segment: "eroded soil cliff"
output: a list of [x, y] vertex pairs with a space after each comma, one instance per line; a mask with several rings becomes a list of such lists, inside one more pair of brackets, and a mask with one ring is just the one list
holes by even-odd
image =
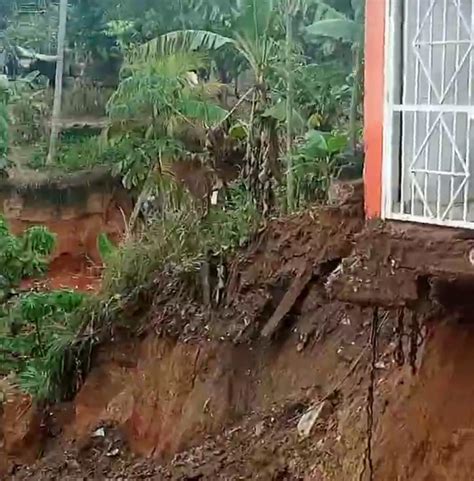
[[[432, 284], [420, 250], [419, 266], [397, 270], [397, 250], [390, 247], [390, 240], [363, 258], [371, 262], [367, 266], [353, 255], [370, 248], [360, 202], [341, 207], [318, 209], [272, 223], [228, 268], [229, 277], [221, 307], [210, 310], [186, 296], [170, 277], [158, 274], [145, 326], [138, 338], [121, 334], [94, 355], [94, 367], [72, 403], [43, 410], [14, 396], [3, 404], [2, 439], [2, 464], [6, 479], [147, 479], [151, 480], [180, 479], [232, 480], [245, 479], [322, 481], [471, 481], [474, 468], [474, 405], [470, 374], [474, 368], [473, 342], [474, 332], [466, 311], [447, 310], [433, 292], [420, 289]], [[362, 279], [375, 279], [383, 270], [385, 278], [396, 277], [382, 297], [378, 288], [372, 304]], [[405, 297], [398, 295], [403, 285], [414, 286]], [[458, 249], [469, 252], [470, 240]], [[310, 412], [310, 424], [299, 422]], [[370, 330], [377, 326], [376, 345]], [[348, 298], [350, 285], [357, 287]], [[375, 234], [379, 243], [385, 234]], [[371, 264], [379, 270], [370, 273]]]

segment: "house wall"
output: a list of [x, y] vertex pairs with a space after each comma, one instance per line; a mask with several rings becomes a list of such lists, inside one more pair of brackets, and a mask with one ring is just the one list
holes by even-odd
[[365, 149], [365, 165], [364, 172], [365, 194], [365, 211], [368, 218], [380, 217], [382, 212], [382, 175], [383, 141], [384, 99], [384, 78], [385, 18], [386, 0], [366, 0], [365, 71], [364, 139]]
[[[474, 96], [472, 53], [472, 0], [459, 0], [455, 2], [438, 1], [434, 4], [424, 0], [405, 3], [401, 1], [394, 2], [392, 45], [390, 49], [390, 69], [393, 74], [393, 83], [390, 87], [393, 109], [391, 125], [387, 125], [391, 138], [389, 165], [392, 191], [390, 210], [387, 215], [409, 216], [407, 220], [444, 224], [448, 222], [474, 222], [474, 182], [469, 175], [472, 155], [470, 146], [474, 145], [474, 130], [469, 119], [472, 114], [472, 100]], [[384, 183], [388, 181], [388, 176], [384, 176]]]

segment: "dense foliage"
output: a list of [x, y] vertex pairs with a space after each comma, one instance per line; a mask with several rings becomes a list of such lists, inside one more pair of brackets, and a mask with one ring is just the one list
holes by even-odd
[[0, 77], [0, 171], [7, 167], [7, 159], [9, 144], [9, 117], [8, 112], [9, 92], [9, 88], [7, 79]]
[[40, 226], [28, 228], [22, 236], [15, 236], [9, 231], [4, 220], [0, 218], [0, 371], [0, 376], [10, 376], [14, 384], [42, 399], [49, 399], [59, 396], [60, 380], [67, 366], [67, 353], [74, 341], [77, 333], [77, 318], [72, 315], [82, 303], [83, 298], [81, 294], [66, 291], [50, 292], [24, 292], [18, 288], [22, 279], [40, 276], [45, 273], [49, 259], [55, 245], [55, 237], [46, 229]]
[[[275, 208], [275, 193], [285, 194], [287, 208], [299, 206], [301, 202], [325, 197], [319, 190], [312, 198], [304, 184], [292, 185], [301, 178], [291, 176], [294, 171], [292, 146], [300, 143], [299, 139], [312, 130], [345, 134], [348, 140], [346, 147], [355, 152], [360, 128], [360, 111], [362, 70], [363, 0], [182, 0], [156, 5], [156, 1], [73, 0], [69, 6], [68, 27], [68, 45], [73, 57], [86, 63], [86, 70], [95, 80], [108, 78], [118, 60], [123, 66], [105, 113], [105, 104], [90, 86], [74, 87], [74, 94], [66, 89], [66, 105], [73, 105], [72, 94], [79, 99], [76, 116], [93, 110], [93, 105], [102, 105], [93, 115], [109, 115], [109, 126], [99, 139], [64, 143], [58, 151], [57, 166], [66, 170], [76, 170], [110, 162], [115, 170], [123, 175], [127, 187], [142, 188], [148, 176], [141, 173], [153, 168], [149, 160], [157, 163], [162, 156], [182, 156], [183, 152], [202, 152], [207, 132], [222, 123], [230, 129], [236, 124], [242, 125], [246, 149], [244, 172], [246, 183], [259, 209], [268, 212]], [[9, 45], [28, 46], [45, 54], [55, 47], [55, 28], [46, 27], [45, 22], [55, 24], [57, 17], [55, 2], [43, 0], [36, 5], [37, 15], [28, 1], [4, 8], [8, 23], [6, 38]], [[31, 140], [38, 144], [31, 165], [37, 168], [44, 166], [47, 148], [46, 131], [41, 129], [50, 114], [50, 106], [40, 107], [37, 102], [42, 96], [25, 91], [16, 97], [14, 104], [33, 105], [31, 110], [12, 107], [11, 124], [19, 126], [29, 125], [35, 132], [15, 132], [9, 142], [16, 144]], [[310, 176], [333, 175], [318, 164], [328, 164], [324, 155], [307, 161], [305, 170], [315, 167]], [[132, 155], [128, 149], [140, 139], [149, 153], [145, 155]], [[181, 145], [168, 152], [162, 145]], [[3, 140], [0, 127], [0, 150], [7, 141]], [[136, 160], [119, 161], [119, 168], [113, 158]], [[304, 198], [292, 198], [302, 192]]]
[[22, 236], [15, 236], [9, 230], [4, 219], [0, 216], [0, 279], [1, 281], [0, 292], [1, 297], [4, 298], [10, 293], [10, 289], [17, 287], [21, 280], [29, 277], [38, 276], [44, 273], [48, 265], [50, 255], [55, 245], [55, 237], [48, 230], [40, 226], [28, 228]]
[[79, 319], [76, 314], [84, 296], [78, 293], [69, 291], [56, 291], [40, 293], [31, 292], [15, 298], [3, 306], [0, 312], [0, 376], [10, 376], [12, 383], [41, 400], [52, 400], [59, 399], [74, 390], [75, 386], [69, 386], [65, 380], [70, 376], [70, 381], [74, 382], [75, 376], [74, 370], [80, 367], [75, 360], [76, 354], [72, 354], [74, 346], [78, 341]]

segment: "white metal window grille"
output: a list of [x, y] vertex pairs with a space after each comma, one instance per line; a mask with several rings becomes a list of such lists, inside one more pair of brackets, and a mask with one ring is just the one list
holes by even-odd
[[384, 217], [396, 219], [474, 228], [474, 123], [474, 0], [388, 0], [388, 26], [386, 57], [387, 102], [386, 107], [383, 191], [384, 195]]

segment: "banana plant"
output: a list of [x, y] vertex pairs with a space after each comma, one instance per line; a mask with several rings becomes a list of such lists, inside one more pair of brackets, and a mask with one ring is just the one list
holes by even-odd
[[248, 130], [247, 153], [247, 176], [249, 187], [255, 199], [265, 212], [269, 211], [271, 200], [271, 178], [277, 174], [278, 142], [274, 120], [269, 118], [264, 119], [260, 114], [268, 108], [268, 97], [267, 74], [272, 61], [278, 50], [278, 45], [273, 34], [277, 27], [276, 22], [277, 18], [276, 0], [239, 0], [235, 14], [228, 29], [230, 35], [226, 36], [216, 32], [201, 30], [183, 30], [171, 32], [156, 38], [139, 47], [139, 53], [145, 62], [158, 56], [181, 50], [199, 50], [216, 51], [226, 46], [235, 50], [247, 63], [253, 73], [254, 84], [251, 90], [252, 98], [252, 106]]
[[143, 45], [140, 49], [145, 57], [153, 56], [162, 53], [168, 49], [174, 50], [178, 48], [193, 50], [201, 49], [210, 50], [217, 50], [227, 45], [232, 46], [246, 59], [254, 74], [257, 85], [265, 82], [265, 72], [269, 67], [270, 60], [276, 51], [276, 43], [272, 35], [273, 30], [275, 27], [276, 13], [274, 0], [239, 0], [237, 9], [228, 30], [232, 35], [226, 36], [216, 32], [204, 30], [182, 30], [170, 32], [154, 39]]
[[317, 39], [323, 37], [329, 38], [351, 44], [353, 49], [353, 82], [350, 115], [350, 124], [349, 128], [350, 145], [354, 155], [357, 147], [357, 113], [361, 99], [363, 76], [363, 52], [365, 12], [365, 0], [351, 0], [353, 14], [352, 18], [334, 8], [323, 0], [313, 0], [317, 7], [314, 23], [306, 28], [306, 32], [309, 38]]

